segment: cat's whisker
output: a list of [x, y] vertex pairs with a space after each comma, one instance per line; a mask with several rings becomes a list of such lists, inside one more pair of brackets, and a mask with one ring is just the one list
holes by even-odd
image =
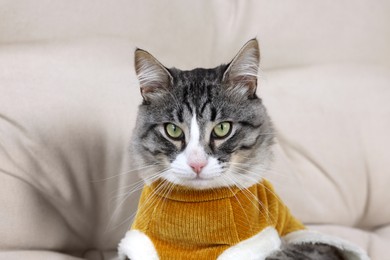
[[124, 186], [120, 186], [119, 188], [112, 192], [112, 193], [116, 193], [121, 190], [127, 190], [131, 189], [130, 190], [134, 188], [134, 187], [138, 187], [140, 185], [142, 186], [144, 183], [144, 181], [145, 180], [141, 179], [137, 181], [132, 183], [133, 184], [126, 185]]
[[[152, 193], [147, 199], [144, 204], [146, 206], [138, 209], [139, 211], [141, 208], [146, 215], [149, 209], [158, 207], [162, 200], [161, 199], [157, 199], [156, 196], [166, 197], [170, 192], [170, 191], [174, 186], [174, 184], [165, 180], [158, 184], [158, 185]], [[134, 218], [137, 212], [133, 214], [133, 218]]]
[[[168, 186], [167, 184], [168, 187], [164, 194], [161, 196], [165, 198], [169, 196], [174, 188], [176, 186], [173, 183], [169, 182], [167, 182]], [[167, 201], [164, 198], [162, 201], [162, 204]]]
[[[267, 187], [261, 182], [258, 184], [262, 185], [268, 192], [270, 192], [282, 205], [283, 203], [277, 194], [273, 191]], [[244, 177], [254, 181], [258, 181], [254, 179], [249, 176], [245, 175], [242, 176], [246, 176]]]
[[[108, 222], [109, 224], [109, 226], [112, 221], [114, 217], [115, 218], [118, 213], [119, 210], [123, 204], [136, 190], [132, 190], [128, 192], [127, 193], [124, 197], [116, 207], [116, 208], [110, 218]], [[165, 172], [169, 170], [169, 168], [168, 168], [154, 174], [153, 176], [156, 178], [160, 178]], [[128, 217], [123, 223], [122, 221], [120, 225], [119, 223], [119, 226], [123, 224], [124, 222], [128, 220]], [[116, 228], [118, 225], [115, 226], [115, 227]]]
[[137, 168], [124, 172], [114, 175], [111, 176], [106, 178], [101, 179], [91, 180], [92, 183], [106, 181], [115, 178], [125, 175], [127, 175], [136, 171], [144, 170], [145, 169], [158, 166], [163, 164], [159, 164], [158, 163], [154, 164], [151, 164], [142, 166], [139, 168]]
[[162, 176], [162, 172], [166, 172], [169, 168], [166, 168], [162, 170], [152, 174], [152, 175], [145, 177], [144, 178], [139, 180], [136, 182], [129, 185], [118, 188], [116, 191], [117, 192], [124, 189], [131, 189], [125, 193], [130, 192], [132, 192], [131, 193], [138, 189], [139, 185], [142, 188], [146, 181], [147, 182], [152, 183]]
[[[239, 166], [244, 165], [245, 164], [237, 163], [229, 163], [232, 169], [235, 169], [239, 171], [238, 173], [243, 175], [247, 179], [251, 178], [245, 173], [256, 175], [259, 173], [256, 173], [252, 170], [257, 170], [261, 173], [261, 177], [264, 179], [272, 180], [272, 183], [276, 183], [279, 185], [286, 185], [287, 180], [288, 181], [292, 181], [294, 178], [294, 176], [283, 172], [279, 172], [271, 169], [272, 168], [266, 167], [259, 167], [259, 165], [253, 166], [250, 164], [247, 165], [248, 168], [243, 168]], [[271, 179], [276, 176], [279, 176], [283, 178], [283, 182], [280, 181], [276, 179]], [[254, 181], [252, 182], [256, 182], [256, 180], [252, 178], [250, 179]], [[251, 170], [247, 169], [250, 168]]]
[[[158, 198], [157, 200], [158, 193], [159, 195], [162, 191], [163, 193], [167, 187], [167, 183], [165, 182], [160, 182], [153, 191], [147, 198], [143, 206], [140, 206], [137, 211], [134, 215], [138, 213], [138, 212], [147, 212], [150, 208], [154, 208], [157, 202], [158, 204], [159, 202]], [[145, 214], [147, 213], [143, 213]], [[142, 216], [141, 214], [140, 216]]]
[[[146, 210], [154, 205], [153, 201], [155, 195], [155, 194], [159, 193], [161, 189], [165, 187], [165, 183], [164, 181], [160, 183], [159, 183], [151, 195], [149, 196], [144, 205], [148, 205], [147, 206]], [[137, 208], [139, 209], [124, 220], [118, 224], [111, 228], [113, 230], [117, 228], [130, 220], [134, 218], [137, 213], [141, 208]], [[117, 213], [117, 211], [127, 199], [131, 193], [123, 199], [116, 208], [110, 218], [108, 226], [109, 227], [112, 220], [115, 216]]]
[[[234, 196], [237, 202], [241, 208], [245, 215], [247, 222], [246, 224], [250, 227], [251, 231], [252, 232], [253, 232], [252, 227], [252, 225], [250, 221], [247, 213], [246, 212], [246, 211], [243, 206], [236, 194], [234, 194]], [[229, 190], [233, 193], [233, 192], [232, 188], [227, 184], [229, 183], [225, 181], [226, 187], [228, 187]], [[224, 178], [231, 179], [227, 176], [224, 176]]]
[[240, 162], [228, 162], [227, 165], [240, 165], [252, 168], [255, 167], [259, 168], [260, 167], [266, 168], [265, 165], [257, 163], [256, 164], [256, 160], [255, 162], [246, 163]]
[[[285, 174], [287, 173], [277, 172], [273, 170], [268, 167], [255, 166], [247, 165], [242, 165], [238, 163], [237, 163], [230, 164], [231, 167], [254, 175], [259, 174], [253, 171], [254, 170], [258, 170], [264, 176], [268, 174], [271, 174], [280, 176], [284, 178], [288, 178], [292, 175]], [[246, 166], [247, 167], [251, 169], [251, 170], [241, 167], [240, 166]], [[241, 165], [239, 166], [238, 166], [236, 165]]]
[[230, 178], [241, 191], [242, 193], [253, 206], [262, 214], [265, 219], [266, 217], [265, 213], [261, 211], [260, 207], [266, 210], [265, 208], [254, 194], [251, 193], [247, 188], [242, 186], [239, 180], [235, 180], [233, 176], [227, 177]]
[[237, 166], [233, 165], [232, 165], [229, 167], [242, 175], [246, 175], [250, 174], [256, 176], [261, 176], [265, 174], [266, 169], [262, 168], [258, 168], [256, 172], [252, 171], [247, 168]]
[[116, 195], [111, 197], [110, 200], [110, 202], [115, 201], [123, 197], [123, 196], [127, 196], [128, 194], [132, 194], [139, 191], [144, 187], [144, 183], [139, 183], [137, 186], [131, 187], [130, 191], [126, 186], [119, 189], [117, 191], [126, 189], [127, 190], [121, 193], [116, 192]]
[[[260, 201], [258, 197], [254, 194], [247, 188], [241, 185], [240, 181], [236, 181], [236, 184], [238, 188], [242, 191], [244, 195], [259, 211], [267, 221], [268, 223], [269, 221], [269, 217], [271, 217], [272, 221], [275, 221], [276, 220], [274, 215], [269, 211], [262, 201]], [[263, 211], [259, 208], [260, 206], [263, 210]], [[231, 176], [229, 176], [233, 178], [235, 177]]]
[[[297, 178], [295, 177], [297, 176], [292, 175], [294, 174], [289, 174], [285, 172], [281, 171], [277, 171], [272, 169], [268, 169], [264, 174], [264, 178], [265, 177], [272, 179], [275, 179], [275, 181], [282, 181], [286, 184], [291, 181]], [[282, 180], [275, 178], [276, 177], [280, 177], [284, 178]]]

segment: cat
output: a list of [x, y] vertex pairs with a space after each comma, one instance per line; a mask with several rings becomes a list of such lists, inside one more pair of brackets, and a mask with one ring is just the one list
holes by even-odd
[[[187, 71], [165, 67], [149, 53], [140, 49], [135, 50], [135, 68], [140, 84], [140, 89], [143, 100], [139, 108], [137, 120], [131, 144], [131, 157], [143, 168], [140, 176], [148, 187], [159, 182], [151, 196], [159, 192], [168, 196], [175, 186], [184, 187], [189, 190], [208, 191], [234, 187], [244, 191], [263, 181], [264, 174], [270, 167], [272, 159], [272, 146], [274, 142], [274, 129], [264, 104], [257, 94], [260, 53], [257, 40], [253, 39], [246, 43], [230, 63], [210, 69], [198, 68]], [[295, 259], [344, 259], [335, 247], [322, 244], [309, 244], [305, 245], [287, 245], [265, 258], [270, 260]], [[157, 206], [151, 201], [147, 207]]]

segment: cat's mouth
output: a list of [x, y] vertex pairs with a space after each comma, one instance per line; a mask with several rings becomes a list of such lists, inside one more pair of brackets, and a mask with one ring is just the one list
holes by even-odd
[[208, 181], [213, 180], [220, 177], [222, 175], [220, 174], [216, 174], [211, 176], [207, 175], [197, 174], [196, 175], [190, 176], [176, 176], [180, 179], [188, 181]]
[[219, 172], [215, 172], [211, 174], [210, 172], [199, 172], [201, 173], [197, 174], [194, 172], [187, 172], [186, 174], [173, 171], [171, 171], [171, 173], [165, 176], [164, 179], [165, 179], [172, 183], [190, 187], [197, 189], [201, 189], [208, 188], [216, 186], [221, 186], [220, 180], [223, 173]]
[[196, 175], [198, 176], [196, 176], [192, 178], [178, 178], [173, 181], [173, 183], [192, 188], [197, 189], [206, 189], [224, 186], [220, 183], [218, 176], [207, 177]]
[[220, 175], [214, 176], [202, 176], [198, 175], [194, 178], [193, 178], [194, 180], [201, 181], [209, 181], [217, 178], [221, 176]]
[[220, 178], [221, 178], [221, 174], [214, 174], [210, 175], [208, 174], [204, 174], [200, 174], [192, 175], [191, 177], [189, 176], [185, 177], [180, 180], [178, 180], [178, 183], [181, 184], [185, 186], [192, 187], [198, 189], [210, 188], [210, 185], [213, 186], [218, 182], [217, 186], [222, 186]]

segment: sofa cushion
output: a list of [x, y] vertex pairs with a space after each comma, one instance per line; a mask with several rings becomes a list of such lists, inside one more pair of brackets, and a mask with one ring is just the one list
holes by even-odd
[[[387, 101], [390, 96], [390, 69], [386, 67], [346, 63], [285, 69], [266, 72], [262, 78], [262, 85], [259, 90], [275, 124], [278, 141], [274, 166], [267, 176], [274, 184], [279, 193], [295, 214], [307, 224], [326, 225], [321, 227], [322, 231], [338, 234], [365, 247], [372, 256], [378, 256], [386, 252], [386, 244], [390, 244], [389, 228], [390, 208], [386, 206], [390, 198], [387, 186], [390, 181], [390, 164], [386, 150], [390, 145], [390, 138], [387, 132], [390, 127], [390, 108]], [[345, 228], [331, 228], [338, 225]], [[352, 230], [362, 230], [357, 233]]]
[[[136, 174], [124, 174], [131, 169], [127, 165], [127, 148], [140, 94], [131, 67], [132, 56], [126, 57], [122, 54], [129, 49], [126, 41], [103, 45], [99, 42], [87, 43], [27, 45], [11, 45], [0, 48], [0, 168], [0, 206], [0, 231], [7, 239], [0, 239], [0, 249], [53, 250], [75, 252], [83, 252], [90, 249], [115, 249], [120, 237], [125, 233], [130, 221], [129, 217], [136, 204], [136, 198], [120, 208], [119, 203], [123, 198], [120, 185], [129, 185]], [[119, 53], [109, 47], [123, 46]]]

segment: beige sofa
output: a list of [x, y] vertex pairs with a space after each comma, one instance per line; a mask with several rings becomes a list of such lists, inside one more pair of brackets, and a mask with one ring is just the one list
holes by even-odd
[[274, 169], [269, 174], [269, 178], [292, 211], [311, 228], [342, 237], [366, 249], [373, 259], [389, 259], [390, 233], [390, 134], [390, 2], [386, 0], [311, 1], [307, 0], [239, 1], [228, 0], [176, 1], [52, 1], [2, 0], [0, 7], [0, 259], [97, 259], [114, 259], [117, 244], [128, 228], [137, 205], [138, 193], [128, 194], [138, 179], [131, 167], [131, 160], [126, 153], [140, 97], [133, 67], [133, 52], [136, 46], [149, 50], [166, 65], [189, 69], [197, 66], [210, 67], [229, 61], [243, 43], [255, 36], [260, 40], [262, 56], [259, 93], [267, 106], [278, 131]]

